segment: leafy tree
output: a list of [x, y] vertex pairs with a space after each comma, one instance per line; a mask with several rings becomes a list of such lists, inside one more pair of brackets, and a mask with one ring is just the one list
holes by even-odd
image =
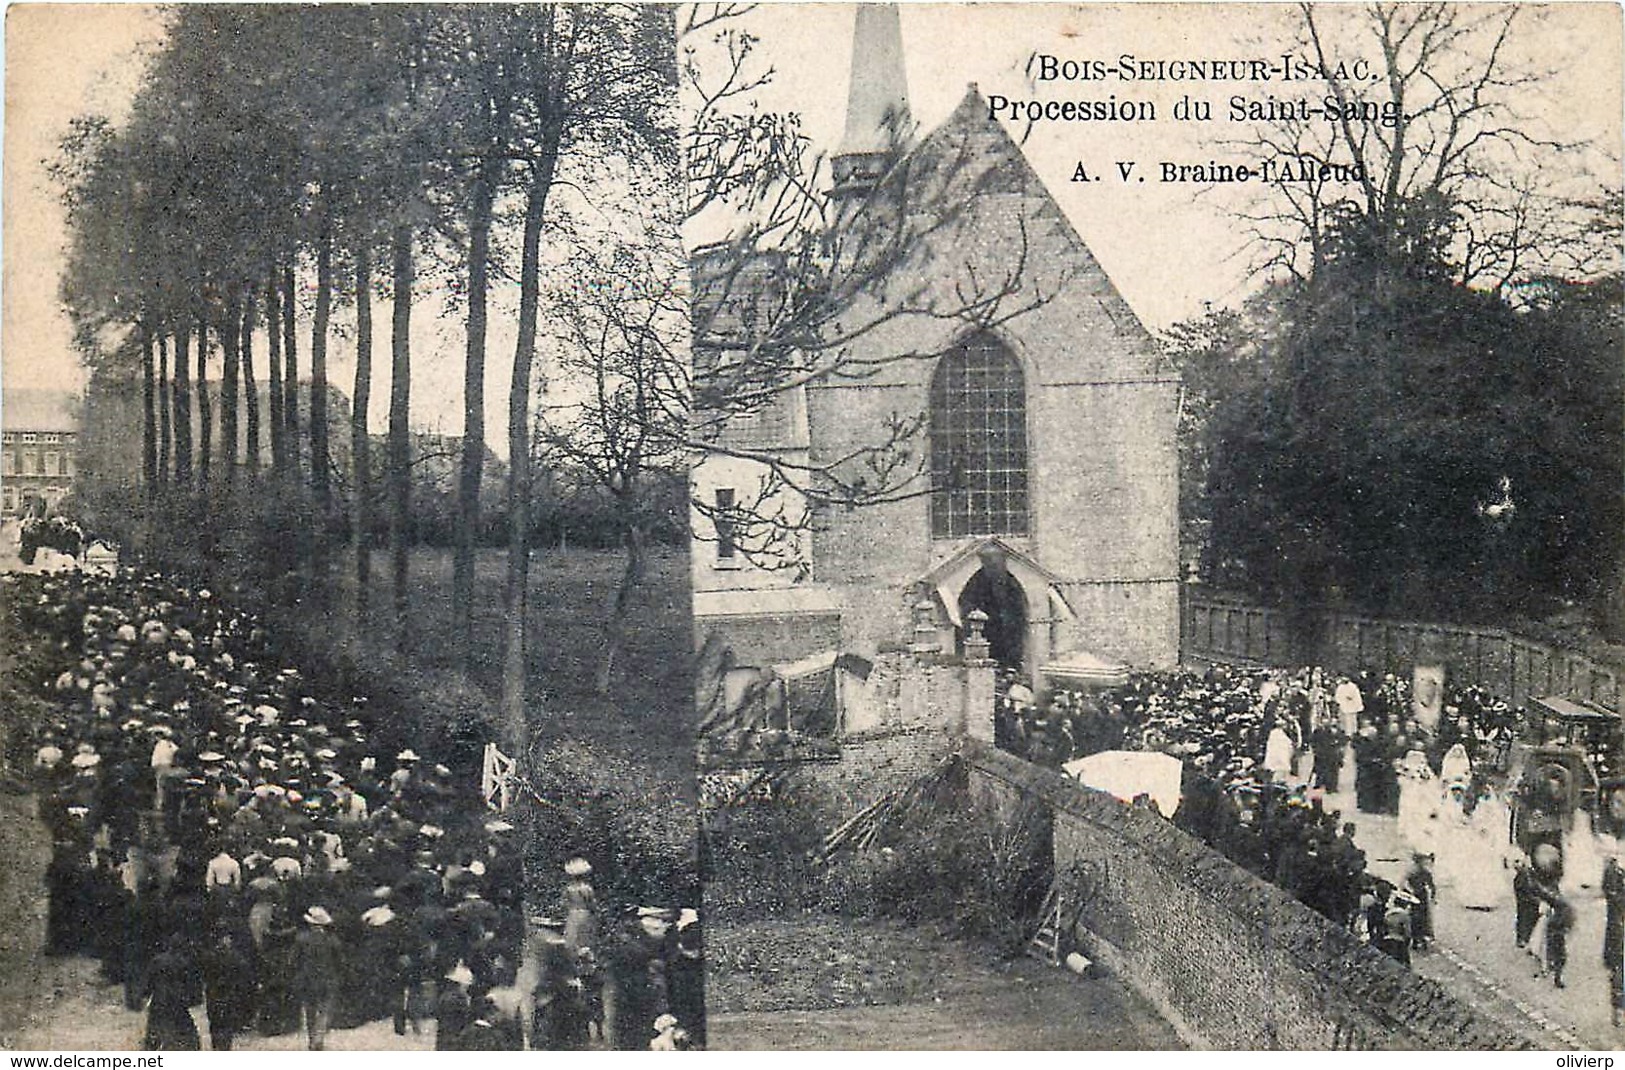
[[[1598, 293], [1617, 272], [1617, 244], [1598, 239], [1594, 209], [1572, 194], [1583, 147], [1561, 141], [1521, 116], [1517, 103], [1539, 92], [1541, 72], [1513, 62], [1517, 33], [1536, 14], [1510, 8], [1380, 4], [1360, 9], [1299, 8], [1301, 48], [1319, 63], [1326, 90], [1340, 107], [1338, 123], [1290, 119], [1258, 126], [1240, 149], [1350, 168], [1351, 179], [1271, 184], [1247, 212], [1261, 275], [1275, 281], [1240, 312], [1218, 312], [1173, 330], [1168, 342], [1189, 389], [1182, 430], [1187, 540], [1200, 543], [1204, 577], [1303, 609], [1331, 597], [1377, 612], [1482, 617], [1543, 610], [1580, 594], [1581, 574], [1615, 575], [1620, 546], [1617, 502], [1601, 501], [1593, 484], [1620, 486], [1618, 451], [1586, 436], [1618, 424], [1601, 414], [1619, 394], [1619, 370], [1596, 363], [1594, 342], [1575, 338], [1573, 297]], [[1335, 78], [1331, 58], [1359, 51], [1382, 57], [1379, 82], [1368, 86]], [[1589, 398], [1553, 385], [1582, 382]]]

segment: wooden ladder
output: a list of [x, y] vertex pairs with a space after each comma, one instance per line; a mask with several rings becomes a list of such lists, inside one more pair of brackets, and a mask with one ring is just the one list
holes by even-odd
[[1027, 945], [1026, 952], [1028, 956], [1058, 967], [1061, 963], [1060, 951], [1062, 907], [1058, 882], [1051, 887], [1042, 906], [1040, 925]]

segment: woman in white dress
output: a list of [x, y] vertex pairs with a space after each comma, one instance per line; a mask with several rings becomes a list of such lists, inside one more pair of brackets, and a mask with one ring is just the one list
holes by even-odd
[[1564, 893], [1572, 895], [1581, 889], [1598, 887], [1606, 854], [1605, 847], [1594, 830], [1591, 813], [1583, 808], [1575, 813], [1572, 826], [1566, 837], [1563, 888]]
[[1295, 779], [1291, 777], [1292, 761], [1295, 748], [1290, 736], [1280, 725], [1271, 728], [1267, 740], [1263, 766], [1273, 774], [1276, 782], [1285, 783]]
[[1464, 908], [1486, 910], [1509, 904], [1511, 900], [1510, 860], [1521, 855], [1508, 840], [1509, 811], [1499, 794], [1487, 789], [1482, 791], [1470, 815], [1446, 806], [1440, 819], [1452, 832], [1440, 855], [1441, 868], [1448, 876], [1440, 882], [1448, 883], [1457, 902]]
[[1411, 749], [1397, 764], [1399, 773], [1398, 828], [1402, 843], [1412, 852], [1435, 853], [1435, 830], [1438, 807], [1438, 788], [1424, 753], [1418, 749]]

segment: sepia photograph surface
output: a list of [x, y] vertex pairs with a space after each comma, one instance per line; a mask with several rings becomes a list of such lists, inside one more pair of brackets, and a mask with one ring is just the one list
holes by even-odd
[[1620, 13], [1602, 5], [896, 5], [701, 7], [684, 29], [694, 333], [693, 573], [707, 925], [707, 1003], [712, 1048], [1516, 1049], [1618, 1047], [1625, 957], [1621, 706]]
[[6, 24], [3, 638], [4, 784], [0, 1045], [13, 1049], [668, 1050], [704, 1046], [684, 445], [689, 367], [673, 10], [655, 5], [11, 5]]
[[0, 515], [0, 1047], [19, 1051], [1024, 1050], [1610, 1050], [1625, 1044], [1625, 188], [1625, 45], [1616, 4], [724, 4], [12, 4], [6, 7]]

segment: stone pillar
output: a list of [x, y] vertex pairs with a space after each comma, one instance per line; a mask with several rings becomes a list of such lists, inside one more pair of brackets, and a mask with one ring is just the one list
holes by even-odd
[[993, 663], [988, 661], [977, 664], [968, 664], [962, 667], [964, 684], [963, 691], [963, 730], [966, 735], [991, 744], [994, 738], [995, 673]]
[[963, 663], [960, 669], [962, 684], [962, 729], [966, 735], [988, 742], [993, 741], [996, 663], [989, 657], [989, 644], [983, 633], [988, 617], [981, 609], [974, 609], [965, 616], [966, 632]]
[[936, 604], [928, 597], [923, 596], [913, 605], [913, 637], [910, 649], [915, 655], [933, 655], [941, 651], [940, 634], [936, 617]]
[[990, 646], [984, 634], [986, 624], [989, 619], [986, 613], [979, 609], [972, 609], [965, 617], [966, 634], [964, 642], [964, 660], [967, 664], [985, 662], [990, 660], [989, 656]]

